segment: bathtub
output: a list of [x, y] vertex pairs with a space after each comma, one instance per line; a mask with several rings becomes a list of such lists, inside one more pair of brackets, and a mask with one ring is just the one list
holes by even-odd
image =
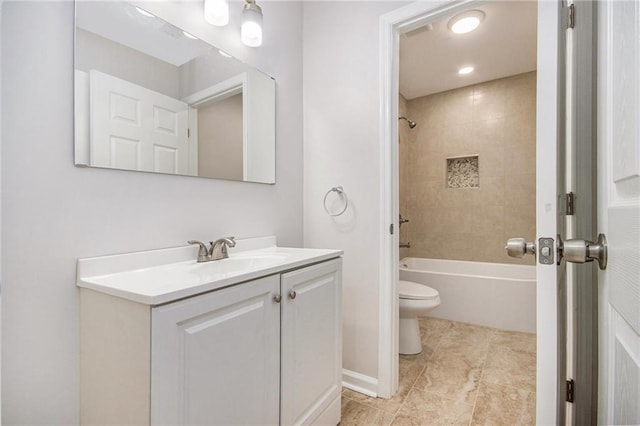
[[510, 330], [536, 333], [536, 266], [501, 264], [406, 257], [399, 262], [400, 280], [411, 281], [426, 285], [435, 289], [440, 293], [441, 305], [429, 312], [428, 316]]

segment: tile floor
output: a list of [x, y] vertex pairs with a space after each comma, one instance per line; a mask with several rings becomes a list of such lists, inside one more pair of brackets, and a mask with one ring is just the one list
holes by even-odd
[[399, 388], [397, 394], [390, 400], [369, 397], [347, 389], [343, 389], [341, 426], [400, 425], [434, 425], [438, 424], [473, 425], [535, 425], [536, 334], [513, 332], [434, 318], [420, 318], [420, 325], [424, 351], [417, 355], [399, 357]]

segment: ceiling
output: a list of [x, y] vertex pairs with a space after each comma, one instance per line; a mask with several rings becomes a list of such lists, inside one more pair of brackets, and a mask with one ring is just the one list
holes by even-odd
[[[454, 34], [447, 26], [449, 19], [459, 12], [405, 34], [400, 36], [400, 93], [408, 100], [414, 98], [535, 70], [536, 69], [537, 3], [533, 1], [495, 1], [468, 8], [485, 12], [485, 18], [477, 29], [467, 34]], [[466, 75], [458, 75], [457, 70], [464, 66], [474, 66], [476, 71]]]
[[76, 26], [85, 30], [101, 36], [176, 66], [180, 66], [196, 57], [205, 55], [211, 51], [212, 47], [204, 42], [187, 37], [180, 29], [156, 17], [143, 15], [132, 5], [126, 2], [114, 1], [78, 1], [76, 5]]

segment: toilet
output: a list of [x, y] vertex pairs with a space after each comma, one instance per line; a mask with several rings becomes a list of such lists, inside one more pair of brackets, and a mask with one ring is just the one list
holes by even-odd
[[399, 305], [399, 353], [405, 355], [419, 354], [422, 350], [422, 345], [418, 321], [418, 316], [424, 316], [427, 312], [436, 307], [441, 303], [438, 291], [427, 286], [413, 282], [400, 280], [398, 283]]

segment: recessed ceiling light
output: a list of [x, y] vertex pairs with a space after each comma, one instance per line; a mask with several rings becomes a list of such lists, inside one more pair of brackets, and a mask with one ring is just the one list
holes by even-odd
[[457, 15], [450, 19], [448, 23], [448, 26], [451, 31], [458, 34], [462, 34], [470, 32], [476, 29], [483, 20], [485, 16], [484, 12], [477, 10], [470, 10]]
[[141, 8], [136, 6], [135, 8], [138, 12], [139, 13], [144, 16], [149, 17], [155, 17], [154, 15]]
[[465, 66], [467, 67], [463, 67], [458, 70], [458, 74], [463, 75], [469, 74], [470, 73], [474, 71], [474, 67], [470, 66]]
[[183, 35], [190, 39], [194, 39], [195, 40], [198, 38], [189, 33], [185, 31], [183, 31]]

